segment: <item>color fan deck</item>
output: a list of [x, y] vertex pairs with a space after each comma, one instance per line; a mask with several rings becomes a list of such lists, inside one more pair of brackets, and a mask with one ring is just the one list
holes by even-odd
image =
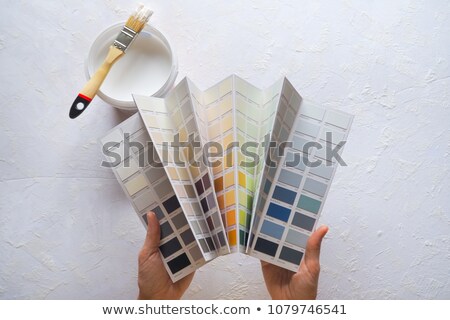
[[[234, 252], [241, 252], [296, 272], [302, 259], [308, 238], [314, 229], [322, 209], [337, 166], [337, 160], [326, 155], [333, 149], [340, 155], [353, 119], [352, 115], [332, 109], [319, 107], [305, 101], [287, 79], [282, 79], [267, 89], [260, 90], [239, 77], [232, 75], [204, 92], [200, 90], [186, 77], [164, 98], [134, 96], [139, 112], [116, 127], [101, 140], [107, 160], [113, 163], [113, 170], [126, 195], [146, 227], [146, 212], [154, 210], [161, 224], [160, 252], [166, 268], [173, 281], [177, 281], [218, 256]], [[196, 149], [193, 141], [199, 141]], [[177, 149], [173, 143], [180, 145]]]

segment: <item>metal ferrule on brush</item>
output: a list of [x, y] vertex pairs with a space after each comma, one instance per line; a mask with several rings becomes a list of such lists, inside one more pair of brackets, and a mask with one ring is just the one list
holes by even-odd
[[114, 42], [113, 45], [119, 49], [125, 52], [126, 50], [130, 45], [136, 37], [137, 33], [131, 29], [126, 26], [124, 26]]

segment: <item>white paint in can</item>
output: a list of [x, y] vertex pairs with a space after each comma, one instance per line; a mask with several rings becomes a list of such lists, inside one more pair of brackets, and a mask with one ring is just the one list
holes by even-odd
[[[150, 96], [162, 97], [172, 88], [178, 73], [178, 66], [176, 57], [174, 51], [166, 37], [156, 29], [147, 24], [128, 49], [125, 55], [114, 64], [99, 91], [98, 96], [108, 103], [120, 109], [131, 110], [136, 110], [135, 104], [131, 94], [136, 94]], [[88, 79], [97, 69], [102, 63], [111, 45], [124, 25], [124, 23], [118, 23], [101, 32], [92, 45], [86, 63], [86, 75]]]

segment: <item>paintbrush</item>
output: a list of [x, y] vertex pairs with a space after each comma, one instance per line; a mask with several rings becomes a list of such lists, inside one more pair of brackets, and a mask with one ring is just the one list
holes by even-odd
[[79, 116], [88, 106], [97, 93], [100, 87], [114, 63], [122, 57], [133, 41], [144, 27], [153, 13], [150, 9], [146, 8], [141, 4], [136, 11], [129, 17], [125, 25], [110, 48], [108, 53], [103, 63], [94, 74], [79, 93], [72, 105], [68, 116], [73, 119]]

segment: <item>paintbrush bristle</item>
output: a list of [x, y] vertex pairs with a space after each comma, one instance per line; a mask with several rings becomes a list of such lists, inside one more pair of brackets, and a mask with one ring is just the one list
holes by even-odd
[[146, 24], [153, 13], [154, 12], [147, 8], [143, 5], [139, 5], [139, 6], [135, 12], [129, 17], [126, 23], [126, 27], [127, 27], [138, 33], [144, 28], [145, 24]]

